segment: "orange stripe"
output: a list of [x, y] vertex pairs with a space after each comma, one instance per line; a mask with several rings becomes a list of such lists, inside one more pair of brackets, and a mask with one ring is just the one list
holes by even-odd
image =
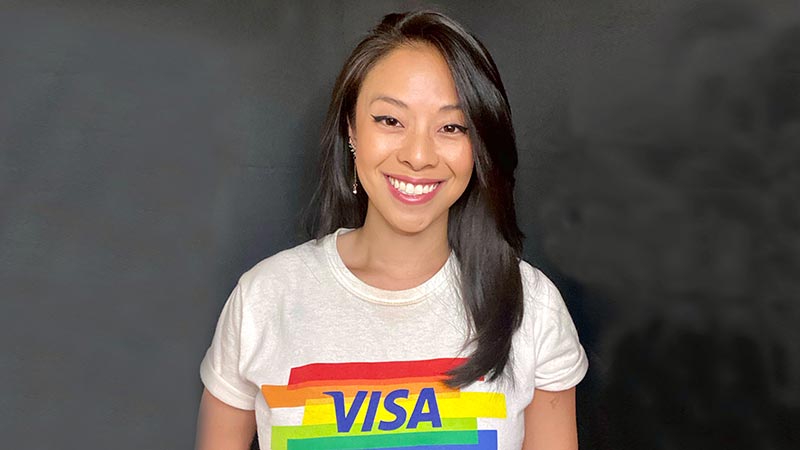
[[285, 386], [279, 385], [261, 385], [262, 393], [270, 408], [305, 406], [308, 399], [331, 399], [322, 392], [333, 390], [343, 392], [345, 397], [354, 397], [358, 391], [389, 391], [397, 389], [408, 389], [410, 395], [419, 394], [422, 388], [431, 387], [438, 393], [451, 392], [459, 392], [440, 382], [417, 382], [419, 383], [397, 384], [392, 385], [382, 384], [369, 384], [345, 386], [314, 386], [297, 389], [289, 389]]

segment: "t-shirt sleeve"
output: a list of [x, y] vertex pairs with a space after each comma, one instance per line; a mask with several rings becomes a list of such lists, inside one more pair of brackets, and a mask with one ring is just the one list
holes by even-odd
[[242, 374], [243, 363], [242, 342], [243, 298], [241, 286], [237, 284], [226, 302], [220, 315], [212, 342], [203, 359], [200, 366], [200, 373], [201, 379], [208, 391], [223, 402], [240, 409], [251, 410], [255, 409], [255, 398], [258, 392], [258, 387], [246, 379]]
[[579, 341], [578, 335], [563, 299], [556, 286], [544, 274], [537, 270], [538, 274], [537, 293], [538, 299], [535, 310], [535, 318], [534, 335], [536, 350], [536, 360], [534, 377], [535, 387], [542, 390], [551, 391], [565, 390], [575, 386], [582, 380], [588, 369], [588, 359], [582, 346]]

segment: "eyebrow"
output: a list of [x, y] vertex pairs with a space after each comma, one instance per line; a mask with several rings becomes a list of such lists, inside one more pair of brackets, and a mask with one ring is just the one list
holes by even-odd
[[[401, 108], [408, 109], [408, 105], [400, 100], [395, 98], [383, 95], [381, 95], [374, 98], [370, 103], [370, 105], [378, 101], [383, 101], [397, 106]], [[449, 110], [462, 110], [462, 109], [460, 104], [448, 104], [450, 105], [445, 105], [440, 108], [440, 111]]]

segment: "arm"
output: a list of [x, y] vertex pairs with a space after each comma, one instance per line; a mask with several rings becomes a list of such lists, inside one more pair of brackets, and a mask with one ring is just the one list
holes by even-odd
[[547, 391], [536, 389], [533, 400], [525, 410], [525, 438], [523, 442], [522, 450], [578, 450], [575, 399], [575, 387], [562, 391]]
[[255, 411], [235, 408], [221, 401], [204, 389], [199, 410], [196, 443], [196, 450], [248, 450], [256, 431]]

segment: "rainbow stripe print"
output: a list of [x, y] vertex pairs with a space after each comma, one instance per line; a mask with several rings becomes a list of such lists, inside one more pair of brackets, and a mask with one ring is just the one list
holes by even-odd
[[414, 361], [335, 363], [321, 363], [292, 368], [288, 385], [261, 385], [262, 394], [275, 415], [278, 408], [303, 408], [302, 425], [272, 426], [271, 445], [272, 450], [367, 449], [398, 450], [402, 449], [431, 450], [497, 450], [497, 430], [478, 430], [478, 418], [506, 418], [505, 394], [489, 392], [465, 392], [445, 386], [446, 373], [464, 362], [461, 358]]

